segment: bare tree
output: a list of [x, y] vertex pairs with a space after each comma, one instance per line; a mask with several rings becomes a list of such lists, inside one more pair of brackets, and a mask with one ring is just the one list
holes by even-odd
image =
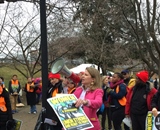
[[[23, 2], [17, 2], [15, 3], [8, 3], [8, 7], [6, 12], [4, 15], [4, 22], [1, 23], [1, 32], [0, 41], [4, 48], [1, 54], [5, 57], [11, 59], [14, 64], [14, 68], [18, 70], [21, 74], [25, 76], [25, 77], [32, 76], [41, 70], [41, 64], [40, 60], [41, 56], [40, 45], [40, 36], [39, 13], [39, 9], [38, 2], [34, 4], [28, 3], [28, 7], [24, 6], [23, 7]], [[63, 37], [68, 37], [72, 36], [72, 37], [76, 35], [77, 30], [74, 29], [78, 27], [71, 21], [71, 15], [73, 15], [73, 6], [67, 1], [53, 1], [49, 3], [46, 3], [47, 9], [47, 25], [48, 43], [50, 44], [55, 42], [58, 38]], [[52, 50], [53, 55], [54, 54], [60, 54], [57, 52], [59, 52], [61, 48], [60, 47], [56, 45]], [[67, 50], [66, 48], [66, 52], [64, 52], [59, 55], [55, 55], [51, 62], [58, 57], [62, 55], [66, 54]], [[24, 71], [18, 66], [22, 66]], [[58, 49], [53, 49], [55, 48], [60, 48]], [[55, 52], [53, 51], [56, 50]]]
[[159, 5], [158, 0], [149, 1], [149, 0], [144, 1], [140, 0], [131, 0], [133, 1], [128, 1], [128, 4], [130, 4], [133, 11], [132, 10], [132, 14], [127, 12], [124, 10], [127, 10], [128, 7], [125, 5], [122, 6], [119, 2], [118, 6], [122, 13], [124, 17], [127, 22], [128, 28], [128, 35], [131, 36], [127, 38], [129, 39], [125, 39], [128, 41], [132, 39], [132, 43], [136, 45], [136, 48], [134, 48], [135, 52], [139, 53], [139, 57], [146, 65], [146, 69], [148, 69], [152, 75], [155, 73], [159, 75], [160, 75], [160, 45], [159, 38], [160, 34], [159, 23], [160, 16]]
[[[39, 60], [38, 55], [40, 54], [37, 54], [37, 60], [36, 58], [33, 65], [31, 61], [32, 52], [33, 50], [37, 50], [38, 53], [39, 51], [39, 40], [40, 35], [39, 30], [39, 26], [35, 26], [38, 22], [38, 13], [36, 10], [35, 13], [29, 13], [29, 11], [22, 6], [22, 3], [18, 3], [16, 4], [12, 4], [12, 8], [8, 8], [8, 10], [5, 15], [6, 15], [6, 17], [5, 21], [2, 25], [2, 29], [0, 40], [2, 45], [4, 45], [3, 54], [6, 58], [11, 60], [12, 61], [14, 66], [12, 66], [20, 72], [20, 73], [26, 77], [31, 76], [33, 76], [36, 71], [37, 67], [36, 67]], [[24, 68], [22, 70], [21, 66], [22, 67]], [[25, 70], [27, 71], [22, 71]]]

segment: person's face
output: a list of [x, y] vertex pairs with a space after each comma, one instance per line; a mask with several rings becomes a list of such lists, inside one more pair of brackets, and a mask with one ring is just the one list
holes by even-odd
[[28, 82], [32, 82], [32, 78], [28, 78]]
[[59, 82], [59, 79], [54, 78], [50, 78], [50, 82], [53, 86], [54, 85]]
[[117, 74], [114, 74], [112, 78], [112, 82], [115, 83], [119, 81], [120, 79]]
[[141, 82], [140, 80], [137, 76], [136, 78], [136, 84], [142, 83]]
[[0, 85], [3, 81], [0, 77]]
[[66, 85], [68, 84], [68, 79], [66, 78], [63, 79], [63, 84]]
[[74, 84], [70, 82], [67, 84], [67, 87], [72, 88], [74, 88]]
[[106, 77], [103, 83], [106, 85], [107, 85], [109, 81], [108, 77]]
[[17, 80], [17, 76], [13, 76], [13, 80]]
[[82, 76], [82, 84], [86, 86], [90, 86], [90, 85], [94, 80], [91, 76], [89, 72], [86, 70], [85, 70], [84, 74]]
[[124, 79], [130, 78], [128, 77], [130, 76], [129, 73], [122, 73]]

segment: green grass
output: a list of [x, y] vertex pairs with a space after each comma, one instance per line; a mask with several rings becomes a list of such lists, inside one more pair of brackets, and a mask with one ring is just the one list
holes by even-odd
[[[15, 69], [12, 68], [14, 67], [10, 67], [4, 66], [5, 67], [0, 67], [0, 77], [3, 77], [4, 78], [5, 86], [8, 87], [8, 84], [14, 74], [16, 74], [18, 77], [19, 82], [20, 80], [21, 87], [25, 87], [24, 86], [27, 81], [26, 77], [25, 77], [19, 72]], [[39, 73], [34, 76], [34, 78], [39, 77], [40, 77], [41, 73], [40, 71]], [[22, 69], [21, 69], [22, 71], [24, 70]], [[26, 70], [23, 71], [26, 72]]]

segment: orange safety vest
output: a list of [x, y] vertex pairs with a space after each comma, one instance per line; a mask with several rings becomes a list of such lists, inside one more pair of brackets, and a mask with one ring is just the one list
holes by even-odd
[[[7, 111], [6, 104], [4, 97], [0, 97], [0, 110], [4, 112], [6, 112]], [[1, 95], [3, 91], [3, 87], [0, 87], [0, 93]]]
[[52, 97], [55, 97], [58, 92], [58, 88], [56, 88], [52, 93]]
[[[121, 106], [125, 106], [126, 104], [126, 97], [125, 96], [118, 100], [118, 102], [119, 102]], [[117, 86], [116, 89], [116, 93], [120, 92], [119, 91], [119, 86]]]
[[0, 86], [0, 94], [2, 94], [3, 90], [3, 86]]
[[19, 81], [17, 80], [13, 81], [15, 80], [11, 80], [11, 86], [14, 91], [16, 89], [17, 90], [19, 86]]
[[15, 80], [11, 80], [11, 84], [15, 85], [19, 85], [19, 84], [18, 80], [13, 81]]
[[0, 86], [0, 94], [2, 94], [4, 86], [2, 83]]
[[34, 90], [35, 89], [30, 87], [30, 86], [35, 84], [33, 83], [29, 84], [28, 82], [27, 84], [27, 92], [33, 92]]
[[72, 94], [73, 92], [76, 88], [77, 87], [72, 88], [70, 89], [69, 87], [68, 91], [68, 94]]

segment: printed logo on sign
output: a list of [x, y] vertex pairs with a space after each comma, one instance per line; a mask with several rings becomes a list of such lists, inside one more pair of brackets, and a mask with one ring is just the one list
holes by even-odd
[[147, 118], [147, 130], [152, 130], [152, 113], [148, 113]]

